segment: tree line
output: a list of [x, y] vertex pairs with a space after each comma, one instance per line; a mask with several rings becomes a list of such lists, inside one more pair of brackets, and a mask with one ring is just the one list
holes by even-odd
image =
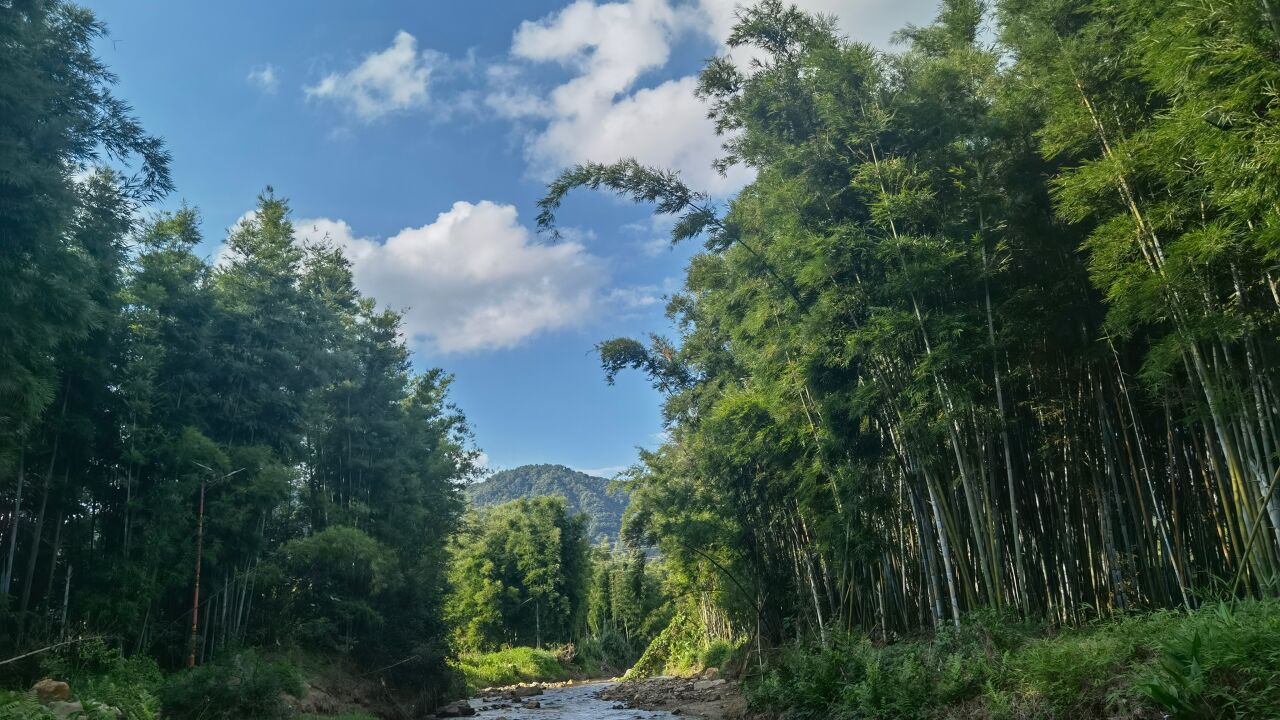
[[[252, 214], [229, 231], [218, 263], [200, 256], [200, 217], [193, 207], [143, 217], [146, 205], [170, 192], [169, 154], [112, 91], [114, 78], [94, 56], [91, 44], [105, 32], [89, 11], [59, 0], [25, 0], [0, 7], [0, 385], [0, 651], [11, 654], [70, 638], [98, 634], [128, 653], [146, 653], [170, 668], [211, 661], [243, 645], [300, 645], [343, 654], [368, 667], [397, 664], [387, 675], [405, 687], [429, 689], [447, 677], [448, 640], [443, 611], [447, 543], [464, 509], [458, 486], [475, 472], [467, 424], [448, 396], [450, 377], [440, 370], [413, 371], [398, 316], [355, 289], [349, 264], [337, 248], [297, 238], [286, 201], [267, 188]], [[200, 543], [200, 590], [193, 588]]]
[[557, 495], [517, 499], [497, 506], [477, 508], [465, 515], [460, 529], [450, 544], [446, 619], [451, 630], [453, 648], [465, 653], [480, 653], [514, 647], [559, 648], [567, 660], [588, 671], [620, 673], [628, 669], [671, 618], [672, 608], [661, 563], [648, 558], [643, 552], [604, 540], [595, 546], [589, 545], [588, 515], [569, 512], [566, 499]]
[[744, 164], [755, 179], [725, 204], [689, 186], [676, 173], [630, 161], [572, 167], [549, 186], [538, 223], [553, 234], [562, 198], [577, 188], [611, 191], [675, 217], [672, 242], [704, 241], [667, 308], [676, 336], [610, 340], [599, 345], [606, 378], [638, 369], [662, 392], [670, 439], [632, 469], [624, 533], [638, 544], [658, 543], [685, 602], [715, 610], [761, 646], [859, 631], [881, 639], [958, 623], [968, 611], [987, 609], [1063, 624], [1141, 608], [1195, 606], [1210, 597], [1275, 596], [1280, 554], [1277, 243], [1280, 14], [1265, 0], [994, 0], [943, 0], [935, 23], [898, 32], [898, 49], [887, 53], [840, 37], [832, 20], [768, 0], [741, 11], [727, 46], [738, 56], [709, 59], [697, 89], [724, 140], [719, 169]]

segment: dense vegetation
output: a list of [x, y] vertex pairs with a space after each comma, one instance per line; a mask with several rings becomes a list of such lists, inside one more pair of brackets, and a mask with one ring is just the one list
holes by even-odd
[[[452, 544], [446, 616], [453, 633], [453, 646], [464, 654], [459, 665], [473, 686], [491, 684], [478, 679], [500, 677], [507, 663], [530, 666], [507, 679], [560, 679], [568, 674], [590, 675], [623, 673], [666, 625], [671, 613], [660, 566], [650, 561], [643, 552], [602, 543], [593, 548], [587, 543], [585, 514], [569, 512], [564, 497], [544, 496], [517, 500], [468, 513]], [[539, 649], [555, 647], [559, 657], [524, 652], [521, 648]]]
[[[89, 12], [59, 0], [32, 0], [0, 5], [0, 370], [0, 503], [5, 507], [0, 582], [0, 648], [7, 657], [69, 638], [98, 635], [117, 650], [149, 656], [171, 670], [191, 663], [246, 668], [245, 646], [303, 647], [348, 658], [368, 670], [392, 666], [379, 676], [428, 702], [447, 684], [447, 636], [442, 613], [446, 543], [464, 507], [458, 485], [473, 472], [465, 419], [447, 400], [448, 375], [411, 371], [398, 317], [356, 291], [348, 263], [335, 247], [301, 244], [294, 236], [287, 203], [267, 189], [254, 214], [227, 235], [225, 258], [215, 267], [195, 253], [201, 238], [198, 212], [189, 208], [139, 221], [143, 206], [171, 190], [167, 153], [111, 91], [113, 77], [92, 55], [91, 44], [104, 31]], [[5, 666], [6, 684], [30, 683], [39, 658]], [[174, 706], [210, 718], [190, 696]], [[213, 669], [190, 682], [231, 677]], [[199, 592], [192, 586], [200, 551]]]
[[841, 636], [825, 647], [785, 647], [749, 691], [758, 706], [786, 709], [790, 718], [1075, 718], [1135, 718], [1197, 720], [1222, 717], [1270, 718], [1280, 706], [1280, 652], [1280, 610], [1273, 601], [1250, 601], [1239, 607], [1209, 603], [1190, 616], [1172, 610], [1100, 621], [1045, 636], [1038, 627], [992, 613], [969, 614], [959, 628], [942, 627], [934, 637], [878, 647], [865, 637]]
[[751, 62], [715, 57], [705, 66], [698, 89], [725, 139], [722, 166], [746, 165], [756, 179], [723, 207], [668, 172], [628, 161], [572, 167], [549, 187], [539, 224], [553, 231], [560, 202], [577, 187], [611, 190], [676, 216], [672, 241], [705, 240], [668, 308], [679, 336], [612, 340], [599, 346], [607, 377], [638, 369], [663, 393], [670, 440], [632, 469], [624, 535], [637, 544], [657, 543], [689, 612], [722, 614], [726, 633], [764, 651], [797, 642], [833, 649], [852, 633], [882, 641], [963, 625], [966, 614], [984, 610], [1063, 626], [1155, 608], [1195, 608], [1216, 597], [1274, 597], [1280, 557], [1280, 408], [1277, 404], [1277, 237], [1280, 16], [1263, 0], [998, 0], [944, 0], [936, 23], [900, 32], [901, 51], [887, 54], [838, 37], [831, 22], [769, 0], [742, 12], [728, 45]]
[[457, 536], [449, 576], [451, 591], [447, 608], [459, 647], [475, 650], [520, 645], [538, 647], [567, 642], [578, 636], [584, 624], [590, 568], [584, 515], [569, 515], [562, 497], [541, 497], [517, 500], [485, 510], [468, 518]]
[[545, 496], [560, 496], [566, 499], [569, 512], [573, 514], [582, 513], [588, 517], [588, 534], [595, 541], [607, 540], [615, 543], [620, 534], [622, 516], [628, 503], [627, 493], [610, 487], [607, 479], [592, 476], [561, 465], [541, 464], [522, 466], [494, 473], [483, 481], [467, 486], [467, 495], [475, 506], [487, 506], [504, 503], [515, 499]]

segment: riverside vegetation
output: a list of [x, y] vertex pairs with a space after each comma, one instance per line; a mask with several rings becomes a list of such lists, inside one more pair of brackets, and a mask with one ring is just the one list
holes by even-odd
[[[889, 54], [838, 37], [830, 21], [770, 0], [742, 11], [727, 44], [739, 57], [708, 60], [697, 90], [725, 141], [720, 167], [747, 166], [755, 179], [724, 205], [666, 171], [630, 161], [572, 167], [550, 185], [538, 223], [553, 234], [561, 202], [578, 187], [616, 193], [674, 217], [671, 242], [703, 241], [669, 307], [676, 337], [620, 338], [599, 345], [606, 376], [639, 370], [664, 394], [669, 440], [632, 469], [624, 537], [659, 547], [683, 614], [761, 656], [750, 662], [760, 706], [813, 717], [1084, 716], [1274, 717], [1279, 648], [1274, 630], [1280, 546], [1277, 241], [1280, 224], [1280, 14], [1263, 0], [944, 0], [933, 25], [903, 29]], [[1003, 622], [1037, 627], [1027, 634], [996, 630]]]
[[0, 529], [0, 718], [57, 717], [28, 687], [43, 675], [65, 680], [88, 717], [289, 718], [321, 667], [369, 679], [392, 713], [421, 713], [472, 688], [517, 680], [719, 670], [740, 676], [756, 711], [800, 718], [1280, 717], [1280, 407], [1277, 402], [1280, 217], [1280, 15], [1269, 0], [943, 0], [936, 23], [903, 29], [894, 53], [845, 41], [829, 20], [768, 0], [742, 10], [728, 44], [739, 57], [709, 59], [698, 89], [725, 141], [721, 167], [748, 166], [755, 180], [725, 204], [687, 186], [676, 174], [630, 161], [572, 167], [549, 186], [538, 224], [553, 237], [561, 202], [579, 187], [619, 193], [675, 217], [672, 242], [704, 241], [668, 308], [678, 335], [601, 342], [605, 378], [640, 370], [664, 396], [668, 439], [621, 478], [630, 499], [618, 541], [593, 544], [586, 520], [552, 496], [467, 511], [461, 487], [478, 474], [464, 414], [448, 400], [449, 375], [411, 369], [398, 316], [357, 291], [340, 250], [295, 239], [287, 202], [268, 188], [254, 213], [229, 231], [224, 262], [202, 260], [198, 211], [144, 212], [172, 189], [168, 153], [112, 91], [113, 78], [91, 50], [103, 30], [88, 11], [60, 0], [0, 4]]

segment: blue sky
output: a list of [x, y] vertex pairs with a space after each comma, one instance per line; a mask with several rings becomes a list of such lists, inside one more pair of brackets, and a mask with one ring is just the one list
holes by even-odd
[[[703, 59], [719, 52], [733, 20], [734, 0], [623, 0], [619, 2], [520, 0], [384, 2], [88, 2], [110, 29], [98, 52], [120, 79], [118, 90], [150, 130], [168, 142], [178, 191], [165, 204], [189, 203], [201, 209], [207, 256], [216, 258], [224, 236], [268, 185], [290, 199], [300, 234], [344, 246], [362, 291], [404, 312], [417, 367], [441, 366], [455, 375], [453, 398], [465, 411], [491, 468], [550, 461], [604, 474], [634, 462], [636, 446], [654, 447], [661, 431], [660, 398], [636, 375], [623, 376], [613, 388], [605, 384], [592, 348], [602, 338], [667, 331], [663, 296], [676, 287], [694, 247], [670, 249], [662, 240], [664, 228], [644, 209], [602, 196], [575, 196], [560, 212], [566, 238], [554, 243], [532, 231], [535, 202], [555, 170], [575, 162], [626, 157], [677, 169], [693, 184], [726, 199], [751, 178], [744, 170], [720, 178], [708, 167], [719, 146], [690, 87]], [[908, 22], [925, 23], [933, 16], [933, 0], [803, 0], [802, 7], [839, 16], [841, 30], [857, 40], [885, 46], [890, 33]]]

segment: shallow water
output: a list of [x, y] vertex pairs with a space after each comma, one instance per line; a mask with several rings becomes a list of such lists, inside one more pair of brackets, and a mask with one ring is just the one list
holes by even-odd
[[519, 701], [513, 701], [505, 698], [489, 697], [472, 698], [469, 702], [476, 710], [495, 704], [512, 704], [511, 708], [484, 710], [472, 717], [494, 719], [503, 717], [513, 720], [642, 720], [674, 718], [678, 717], [668, 712], [631, 709], [618, 710], [612, 709], [619, 702], [602, 700], [594, 696], [600, 691], [610, 686], [610, 683], [592, 683], [560, 688], [547, 688], [542, 695], [527, 698], [541, 703], [541, 709], [522, 709]]

